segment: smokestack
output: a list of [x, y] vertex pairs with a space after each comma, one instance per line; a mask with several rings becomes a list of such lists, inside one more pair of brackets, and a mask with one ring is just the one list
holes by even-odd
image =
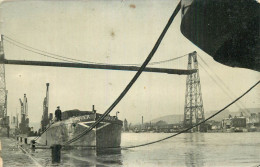
[[95, 107], [95, 105], [92, 105], [92, 111], [95, 112], [96, 112]]
[[142, 117], [142, 126], [143, 124], [143, 115]]

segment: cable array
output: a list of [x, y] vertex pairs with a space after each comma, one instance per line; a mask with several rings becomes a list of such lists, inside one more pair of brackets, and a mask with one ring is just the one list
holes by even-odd
[[[209, 76], [220, 89], [232, 100], [235, 96], [236, 97], [234, 94], [227, 86], [224, 82], [217, 74], [207, 63], [202, 57], [203, 56], [198, 55], [199, 57], [202, 61], [214, 75], [215, 77], [212, 76], [204, 66], [200, 63], [199, 64], [201, 68], [202, 66], [202, 68]], [[247, 112], [243, 112], [247, 115], [249, 115], [250, 111], [245, 107], [241, 101], [239, 101], [236, 105], [238, 108], [242, 110], [242, 106]], [[229, 94], [230, 92], [231, 94], [231, 95]]]
[[64, 145], [67, 145], [72, 143], [76, 141], [88, 133], [108, 115], [113, 109], [122, 99], [127, 93], [139, 77], [147, 65], [154, 55], [160, 45], [161, 42], [170, 26], [181, 7], [181, 3], [180, 1], [174, 11], [165, 27], [162, 32], [155, 44], [153, 48], [140, 68], [129, 83], [126, 87], [118, 97], [106, 111], [102, 116], [98, 118], [96, 122], [92, 124], [89, 128], [85, 130], [80, 134], [74, 138], [64, 143]]
[[252, 86], [245, 92], [240, 96], [227, 105], [223, 108], [209, 117], [205, 119], [205, 120], [198, 123], [188, 128], [177, 133], [170, 136], [166, 137], [162, 139], [147, 143], [133, 146], [124, 147], [121, 149], [135, 148], [143, 146], [145, 146], [160, 142], [171, 138], [179, 135], [183, 133], [187, 132], [192, 129], [202, 124], [219, 114], [229, 107], [233, 104], [237, 102], [240, 99], [247, 94], [255, 87], [260, 83], [260, 80]]
[[232, 105], [234, 104], [242, 98], [256, 87], [260, 82], [260, 80], [259, 80], [246, 91], [230, 103], [228, 104], [224, 107], [210, 116], [204, 120], [191, 126], [190, 127], [180, 131], [179, 132], [164, 138], [154, 141], [142, 144], [130, 146], [120, 147], [102, 147], [99, 149], [123, 149], [121, 150], [127, 149], [140, 147], [147, 146], [153, 144], [158, 143], [163, 141], [177, 136], [183, 133], [188, 132], [192, 129], [199, 126], [199, 125], [203, 124], [217, 115], [224, 111]]
[[[35, 48], [20, 42], [9, 37], [5, 35], [3, 35], [3, 39], [10, 44], [11, 44], [17, 47], [25, 50], [39, 55], [57, 60], [59, 60], [71, 63], [77, 63], [84, 64], [88, 63], [89, 64], [106, 65], [131, 66], [140, 66], [143, 64], [114, 64], [90, 61], [88, 61], [72, 58], [56, 54], [42, 50]], [[180, 56], [165, 60], [153, 62], [152, 62], [147, 65], [155, 65], [169, 62], [177, 60], [184, 57], [188, 55], [189, 54], [185, 54]]]

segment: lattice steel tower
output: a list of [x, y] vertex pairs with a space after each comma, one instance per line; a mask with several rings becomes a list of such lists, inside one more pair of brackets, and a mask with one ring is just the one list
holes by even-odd
[[[5, 78], [5, 65], [2, 63], [0, 63], [0, 124], [1, 122], [0, 126], [3, 127], [9, 127], [9, 117], [7, 115], [7, 94]], [[3, 60], [4, 58], [3, 40], [3, 36], [1, 34], [0, 49], [0, 59]]]
[[[200, 80], [198, 66], [197, 54], [198, 53], [194, 52], [189, 54], [188, 59], [188, 65], [187, 69], [189, 70], [193, 69], [197, 69], [197, 72], [187, 76], [186, 83], [185, 105], [184, 110], [184, 127], [189, 127], [193, 125], [194, 123], [198, 123], [204, 120], [205, 120], [204, 113], [203, 102], [202, 97]], [[193, 130], [200, 131], [203, 129], [199, 127]]]

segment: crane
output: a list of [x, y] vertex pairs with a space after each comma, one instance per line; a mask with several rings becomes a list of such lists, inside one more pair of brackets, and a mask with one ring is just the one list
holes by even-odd
[[20, 133], [23, 134], [27, 134], [29, 131], [29, 125], [28, 110], [28, 103], [27, 99], [26, 94], [24, 94], [24, 98], [22, 102], [21, 98], [19, 99], [21, 107], [21, 123], [19, 125]]
[[41, 123], [41, 131], [43, 131], [47, 128], [46, 127], [49, 123], [50, 118], [48, 116], [49, 100], [49, 83], [46, 83], [46, 97], [44, 98], [43, 105], [43, 113]]
[[20, 100], [21, 110], [21, 115], [25, 114], [24, 113], [24, 110], [23, 103], [20, 97], [19, 102]]

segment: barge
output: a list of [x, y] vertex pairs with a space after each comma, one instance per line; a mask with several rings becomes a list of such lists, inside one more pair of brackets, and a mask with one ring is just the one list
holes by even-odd
[[[41, 144], [49, 146], [56, 145], [61, 145], [66, 142], [74, 138], [90, 127], [102, 114], [96, 113], [96, 110], [90, 111], [70, 110], [68, 111], [62, 112], [62, 121], [56, 121], [49, 124], [46, 129], [41, 135], [37, 142]], [[108, 116], [88, 133], [82, 137], [78, 140], [69, 145], [76, 146], [90, 147], [103, 148], [113, 147], [119, 148], [121, 143], [121, 134], [123, 122], [115, 116]]]

